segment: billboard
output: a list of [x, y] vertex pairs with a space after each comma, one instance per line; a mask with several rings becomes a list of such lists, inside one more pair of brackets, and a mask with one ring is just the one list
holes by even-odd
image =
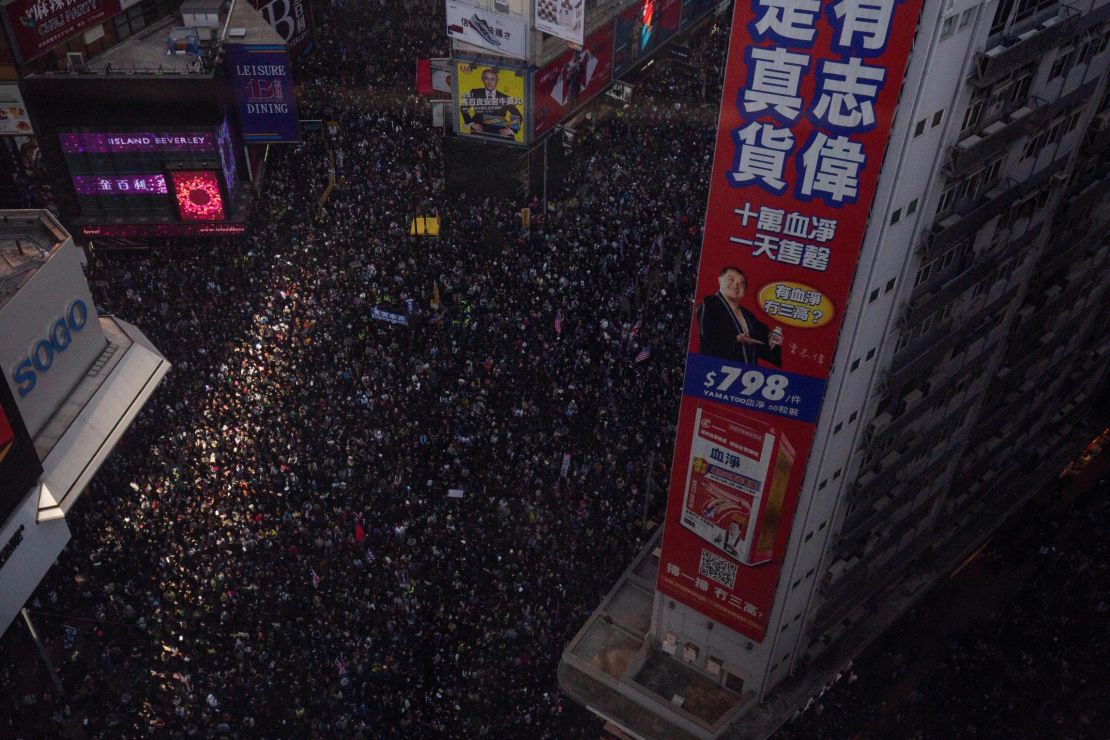
[[658, 590], [756, 641], [764, 637], [821, 403], [922, 1], [872, 3], [838, 0], [824, 9], [815, 1], [784, 6], [773, 0], [750, 0], [735, 7], [719, 122], [670, 486], [658, 585]]
[[0, 136], [27, 136], [33, 134], [31, 122], [17, 82], [0, 83]]
[[684, 31], [696, 22], [707, 15], [717, 4], [717, 0], [682, 0], [682, 9], [680, 30]]
[[240, 129], [244, 143], [296, 143], [300, 141], [299, 125], [288, 53], [284, 44], [231, 44], [225, 46], [231, 83], [238, 107]]
[[678, 32], [681, 8], [680, 0], [640, 0], [619, 13], [615, 25], [615, 40], [613, 58], [614, 76], [619, 77], [631, 67], [647, 58], [665, 41]]
[[78, 195], [86, 196], [101, 195], [168, 195], [168, 189], [165, 176], [159, 173], [152, 174], [104, 175], [93, 176], [87, 175], [76, 175], [72, 177], [73, 186]]
[[483, 64], [457, 61], [455, 65], [455, 78], [458, 89], [459, 112], [458, 123], [458, 134], [466, 137], [520, 143], [525, 142], [525, 76], [523, 71], [514, 69]]
[[42, 472], [40, 461], [5, 378], [0, 378], [0, 525], [4, 522], [21, 503], [31, 486], [35, 484]]
[[522, 17], [518, 19], [500, 13], [488, 12], [480, 9], [472, 2], [447, 0], [446, 5], [447, 35], [451, 38], [507, 56], [523, 59], [526, 58], [526, 28]]
[[172, 171], [171, 178], [179, 215], [182, 221], [223, 221], [225, 217], [223, 201], [216, 170], [197, 170], [195, 171]]
[[313, 21], [309, 0], [251, 0], [251, 4], [258, 10], [269, 24], [285, 41], [291, 54], [294, 59], [312, 48], [312, 39]]
[[46, 52], [69, 37], [121, 12], [120, 0], [14, 0], [2, 7], [4, 22], [14, 43], [13, 49], [19, 61], [25, 62]]
[[577, 107], [605, 89], [612, 79], [613, 25], [607, 24], [590, 35], [581, 49], [567, 51], [536, 72], [533, 83], [534, 135], [539, 135], [561, 121]]
[[[114, 132], [78, 130], [60, 130], [57, 135], [81, 217], [87, 223], [122, 221], [127, 222], [177, 220], [180, 216], [168, 173], [172, 170], [203, 170], [220, 168], [230, 184], [238, 177], [231, 131], [226, 120], [217, 129]], [[234, 193], [236, 186], [229, 184], [226, 193]]]
[[113, 154], [163, 152], [209, 152], [214, 147], [212, 134], [205, 132], [163, 132], [159, 133], [135, 132], [94, 133], [86, 132], [59, 132], [58, 139], [63, 153], [69, 155], [94, 154]]
[[536, 0], [534, 21], [536, 29], [556, 37], [581, 45], [584, 39], [585, 23], [585, 0]]

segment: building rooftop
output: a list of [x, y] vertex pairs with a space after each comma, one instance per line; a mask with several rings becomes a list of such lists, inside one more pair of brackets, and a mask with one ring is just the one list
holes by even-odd
[[[219, 46], [225, 42], [259, 44], [281, 44], [285, 42], [273, 29], [259, 11], [246, 2], [236, 2], [228, 15], [225, 0], [187, 0], [177, 14], [164, 18], [85, 62], [81, 69], [47, 74], [84, 75], [111, 75], [168, 76], [185, 75], [208, 77], [212, 75]], [[215, 28], [203, 25], [189, 26], [190, 23], [211, 24], [218, 18]]]
[[0, 214], [0, 309], [4, 306], [50, 257], [59, 246], [68, 239], [68, 234], [47, 210], [2, 210]]

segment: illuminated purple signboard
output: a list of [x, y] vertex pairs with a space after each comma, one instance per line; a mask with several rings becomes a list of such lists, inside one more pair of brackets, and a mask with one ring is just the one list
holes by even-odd
[[74, 187], [78, 195], [86, 196], [95, 195], [168, 195], [169, 191], [165, 177], [161, 174], [151, 174], [149, 175], [118, 175], [72, 176]]
[[185, 151], [213, 151], [215, 146], [212, 134], [205, 132], [199, 133], [60, 133], [58, 136], [63, 152], [67, 154], [124, 153], [132, 152]]

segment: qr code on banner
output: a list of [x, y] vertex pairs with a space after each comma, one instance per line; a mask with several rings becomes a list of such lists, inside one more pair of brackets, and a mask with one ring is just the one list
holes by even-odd
[[737, 565], [707, 550], [702, 550], [699, 565], [699, 574], [704, 576], [730, 589], [734, 587], [738, 569]]

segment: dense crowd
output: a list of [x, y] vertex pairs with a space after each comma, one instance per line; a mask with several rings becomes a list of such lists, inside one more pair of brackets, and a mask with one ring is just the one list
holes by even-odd
[[[670, 104], [654, 108], [652, 81], [641, 86], [639, 103], [597, 122], [579, 138], [567, 187], [551, 190], [551, 207], [524, 227], [517, 203], [461, 194], [445, 199], [442, 142], [424, 102], [390, 86], [411, 79], [415, 62], [441, 34], [442, 18], [421, 18], [396, 4], [351, 2], [333, 7], [317, 31], [319, 48], [307, 61], [301, 109], [338, 120], [337, 131], [306, 132], [304, 144], [272, 151], [247, 237], [186, 241], [166, 250], [96, 253], [89, 270], [98, 305], [140, 326], [173, 363], [173, 370], [71, 516], [73, 540], [28, 604], [55, 658], [64, 697], [42, 676], [20, 676], [13, 646], [4, 667], [14, 687], [1, 733], [28, 738], [75, 728], [95, 737], [258, 735], [272, 737], [577, 737], [598, 731], [596, 719], [561, 696], [554, 674], [560, 651], [641, 545], [645, 487], [653, 479], [657, 516], [666, 482], [710, 156], [711, 116], [698, 123]], [[436, 241], [408, 236], [409, 217], [431, 203], [444, 219]], [[375, 308], [403, 316], [406, 324], [377, 320]], [[334, 165], [336, 186], [320, 204]]]
[[[301, 113], [338, 120], [337, 131], [308, 132], [299, 146], [273, 149], [247, 237], [175, 242], [172, 249], [96, 254], [89, 270], [99, 306], [141, 326], [175, 367], [70, 517], [74, 538], [29, 603], [65, 691], [55, 690], [19, 628], [0, 640], [1, 737], [79, 736], [454, 737], [585, 737], [598, 734], [598, 721], [561, 695], [554, 679], [559, 652], [643, 542], [641, 513], [649, 478], [656, 492], [650, 511], [657, 517], [667, 476], [726, 34], [711, 30], [687, 42], [689, 63], [655, 64], [627, 107], [602, 111], [578, 132], [570, 175], [550, 195], [550, 206], [445, 192], [441, 132], [431, 127], [428, 106], [407, 92], [417, 57], [444, 56], [442, 1], [335, 0], [317, 25], [315, 52], [302, 61]], [[889, 713], [881, 700], [920, 655], [893, 643], [827, 693], [783, 733], [788, 737], [913, 736], [1092, 736], [1108, 724], [1098, 687], [1085, 680], [1105, 662], [1107, 504], [1093, 501], [1038, 553], [1006, 552], [998, 557], [1037, 559], [1034, 577], [996, 619], [951, 637], [937, 670], [914, 683], [914, 696]], [[432, 205], [444, 219], [439, 240], [409, 236], [409, 218]], [[404, 318], [406, 325], [378, 320], [375, 308]], [[518, 214], [524, 204], [533, 210], [527, 227]]]

